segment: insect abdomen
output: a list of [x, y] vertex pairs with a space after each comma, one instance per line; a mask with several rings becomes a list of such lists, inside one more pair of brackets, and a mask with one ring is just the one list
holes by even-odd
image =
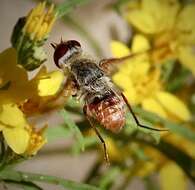
[[124, 102], [119, 99], [120, 98], [115, 95], [111, 95], [113, 96], [109, 96], [97, 103], [94, 102], [89, 105], [89, 109], [92, 114], [96, 119], [96, 120], [100, 122], [100, 124], [104, 126], [106, 129], [110, 130], [115, 133], [120, 131], [120, 130], [125, 124], [125, 117]]

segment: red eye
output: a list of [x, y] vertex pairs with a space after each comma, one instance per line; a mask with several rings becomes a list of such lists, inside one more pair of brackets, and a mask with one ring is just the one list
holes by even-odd
[[62, 43], [58, 45], [57, 46], [55, 50], [54, 54], [53, 58], [54, 56], [54, 61], [56, 65], [56, 66], [60, 68], [59, 63], [59, 59], [65, 55], [69, 49], [69, 48], [66, 43]]
[[80, 52], [81, 48], [81, 46], [79, 42], [75, 40], [70, 40], [65, 42], [61, 41], [61, 43], [57, 45], [58, 44], [51, 44], [52, 46], [55, 50], [53, 58], [54, 58], [54, 61], [57, 67], [61, 68], [59, 64], [59, 60], [64, 56], [68, 53], [68, 55], [69, 56], [65, 57], [64, 61], [66, 61], [66, 59], [68, 59], [72, 57], [72, 55], [73, 55]]

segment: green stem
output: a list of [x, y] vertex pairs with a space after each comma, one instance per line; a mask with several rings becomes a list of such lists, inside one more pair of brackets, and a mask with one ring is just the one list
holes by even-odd
[[22, 185], [23, 186], [30, 187], [35, 190], [43, 190], [43, 188], [39, 187], [39, 186], [32, 182], [28, 182], [22, 181], [19, 182], [14, 180], [3, 180], [4, 182], [13, 184]]
[[133, 110], [139, 115], [147, 121], [148, 121], [154, 124], [160, 124], [165, 127], [169, 129], [171, 133], [172, 132], [173, 132], [193, 142], [195, 142], [195, 133], [189, 128], [188, 127], [181, 124], [176, 123], [169, 120], [167, 120], [155, 114], [144, 110], [138, 107], [134, 107]]
[[98, 161], [94, 163], [96, 164], [94, 164], [89, 172], [86, 177], [84, 181], [84, 182], [88, 184], [88, 183], [92, 183], [90, 182], [94, 179], [95, 175], [96, 177], [98, 173], [101, 166], [102, 162], [98, 160]]
[[5, 180], [9, 180], [21, 183], [26, 182], [30, 182], [30, 183], [35, 181], [39, 182], [43, 182], [50, 183], [55, 185], [59, 185], [70, 190], [101, 190], [98, 188], [90, 185], [74, 182], [70, 180], [65, 180], [65, 179], [53, 176], [44, 175], [40, 174], [36, 174], [25, 172], [17, 171], [6, 169], [0, 172], [0, 179], [4, 181]]
[[60, 18], [72, 11], [72, 10], [78, 6], [79, 6], [86, 3], [90, 1], [91, 0], [67, 0], [62, 3], [58, 5], [57, 6], [55, 10], [56, 10], [57, 16], [59, 18]]

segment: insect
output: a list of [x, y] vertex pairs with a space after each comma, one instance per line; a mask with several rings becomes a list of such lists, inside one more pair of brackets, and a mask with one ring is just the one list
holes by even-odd
[[67, 75], [67, 85], [72, 88], [68, 88], [71, 92], [71, 96], [76, 96], [80, 99], [84, 99], [84, 104], [83, 111], [85, 115], [91, 126], [92, 126], [103, 145], [105, 157], [106, 161], [108, 161], [108, 156], [105, 141], [101, 136], [98, 130], [94, 124], [94, 119], [98, 122], [104, 127], [109, 130], [115, 133], [119, 132], [125, 124], [125, 119], [126, 105], [131, 113], [137, 125], [137, 126], [157, 131], [165, 131], [166, 129], [153, 128], [140, 124], [140, 123], [133, 111], [125, 96], [113, 83], [109, 77], [109, 67], [114, 63], [123, 59], [105, 59], [98, 61], [90, 58], [84, 55], [83, 51], [79, 42], [75, 40], [62, 41], [58, 44], [51, 44], [55, 50], [54, 55], [54, 61], [57, 67], [63, 70]]

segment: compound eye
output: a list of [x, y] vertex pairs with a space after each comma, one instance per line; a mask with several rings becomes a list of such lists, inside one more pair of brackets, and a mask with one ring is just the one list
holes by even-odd
[[61, 58], [68, 52], [69, 48], [67, 44], [68, 43], [62, 43], [58, 45], [57, 46], [55, 49], [54, 55], [53, 58], [54, 56], [54, 61], [56, 65], [56, 66], [60, 68], [59, 61], [60, 57]]

